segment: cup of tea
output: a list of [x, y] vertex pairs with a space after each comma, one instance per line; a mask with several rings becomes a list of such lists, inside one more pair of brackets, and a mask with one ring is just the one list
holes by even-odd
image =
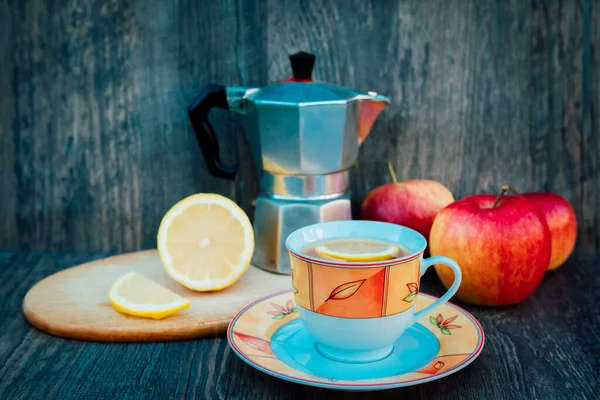
[[[335, 361], [358, 363], [375, 361], [386, 357], [393, 351], [393, 345], [407, 328], [448, 301], [456, 293], [461, 281], [461, 270], [456, 262], [446, 257], [432, 257], [424, 259], [423, 254], [427, 244], [426, 240], [420, 233], [407, 227], [383, 222], [352, 220], [327, 222], [306, 226], [293, 232], [285, 239], [291, 262], [292, 285], [299, 315], [307, 331], [316, 339], [318, 352]], [[454, 270], [454, 282], [445, 294], [431, 305], [417, 312], [415, 306], [420, 286], [420, 279], [427, 269], [434, 264], [444, 264]]]

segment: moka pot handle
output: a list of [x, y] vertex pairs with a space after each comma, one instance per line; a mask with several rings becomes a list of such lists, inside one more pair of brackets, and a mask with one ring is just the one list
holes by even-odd
[[237, 165], [230, 166], [222, 162], [220, 158], [218, 140], [213, 128], [209, 121], [208, 116], [211, 109], [215, 107], [228, 110], [229, 108], [225, 86], [213, 84], [209, 84], [201, 92], [188, 109], [188, 115], [207, 166], [210, 173], [214, 176], [230, 180], [234, 180], [237, 172]]

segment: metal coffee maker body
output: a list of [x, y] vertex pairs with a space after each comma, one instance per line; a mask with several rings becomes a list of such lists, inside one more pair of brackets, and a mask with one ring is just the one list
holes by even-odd
[[376, 93], [359, 91], [314, 81], [311, 77], [315, 59], [313, 55], [302, 52], [290, 56], [293, 76], [281, 82], [263, 88], [231, 87], [208, 85], [190, 107], [188, 113], [209, 170], [213, 175], [227, 179], [234, 179], [238, 167], [225, 165], [219, 158], [217, 138], [208, 120], [208, 113], [214, 106], [243, 114], [245, 129], [253, 159], [259, 172], [258, 192], [253, 221], [255, 240], [255, 248], [252, 264], [273, 272], [290, 274], [290, 262], [284, 241], [292, 231], [307, 225], [326, 221], [351, 219], [349, 180], [350, 169], [356, 160], [359, 147], [368, 134], [379, 113], [390, 104], [389, 99]]

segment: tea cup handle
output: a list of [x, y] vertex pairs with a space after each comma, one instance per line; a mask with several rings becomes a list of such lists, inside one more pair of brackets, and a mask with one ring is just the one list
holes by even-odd
[[419, 311], [414, 314], [414, 321], [420, 320], [425, 315], [430, 313], [445, 303], [455, 294], [459, 287], [461, 282], [462, 274], [459, 266], [456, 262], [449, 258], [441, 256], [435, 256], [422, 260], [420, 270], [420, 275], [423, 276], [427, 269], [434, 264], [442, 264], [451, 268], [454, 273], [454, 280], [452, 285], [445, 294], [432, 304]]

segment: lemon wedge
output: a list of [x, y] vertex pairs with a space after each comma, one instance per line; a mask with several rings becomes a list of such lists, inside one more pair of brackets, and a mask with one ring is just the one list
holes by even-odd
[[352, 240], [347, 242], [342, 241], [328, 244], [319, 245], [314, 248], [315, 252], [319, 257], [323, 258], [355, 262], [367, 262], [391, 259], [397, 257], [400, 253], [400, 247], [393, 245], [379, 242], [357, 241]]
[[166, 213], [161, 222], [157, 238], [158, 251], [167, 273], [176, 281], [190, 289], [198, 291], [212, 291], [224, 289], [238, 280], [249, 267], [254, 248], [254, 233], [249, 219], [243, 210], [233, 201], [223, 196], [216, 194], [201, 193], [187, 197], [176, 204]]
[[190, 306], [190, 302], [186, 299], [181, 297], [164, 287], [144, 276], [133, 272], [129, 272], [114, 282], [109, 291], [109, 298], [114, 308], [119, 312], [135, 316], [156, 319], [161, 319], [177, 312]]

